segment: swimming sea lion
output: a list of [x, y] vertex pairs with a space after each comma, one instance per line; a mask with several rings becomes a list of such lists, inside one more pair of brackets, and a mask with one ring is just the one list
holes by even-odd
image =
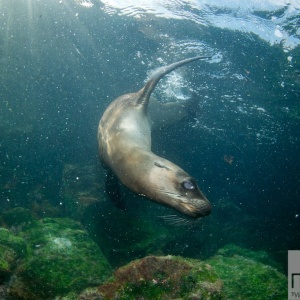
[[[173, 163], [151, 152], [151, 132], [150, 123], [148, 119], [147, 112], [150, 96], [160, 79], [165, 75], [177, 68], [193, 61], [211, 57], [202, 57], [198, 56], [174, 63], [156, 70], [153, 75], [149, 78], [144, 87], [137, 92], [123, 95], [114, 100], [105, 111], [100, 121], [98, 129], [98, 140], [101, 159], [106, 167], [115, 174], [121, 183], [137, 194], [173, 208], [187, 216], [194, 218], [203, 217], [209, 215], [211, 211], [211, 205], [204, 195], [199, 189], [195, 180], [182, 169]], [[111, 181], [111, 177], [108, 177], [108, 187], [112, 186]], [[117, 192], [113, 195], [118, 198], [121, 194]]]

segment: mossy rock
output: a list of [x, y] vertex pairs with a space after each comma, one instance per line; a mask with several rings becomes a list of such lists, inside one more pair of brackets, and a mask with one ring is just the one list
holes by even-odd
[[0, 282], [1, 282], [9, 278], [9, 277], [12, 273], [13, 268], [15, 260], [16, 260], [16, 254], [11, 248], [1, 245], [0, 246]]
[[35, 225], [36, 219], [36, 217], [27, 209], [21, 207], [17, 207], [4, 212], [1, 216], [1, 223], [7, 227], [12, 228], [10, 227], [15, 227], [26, 226]]
[[95, 286], [101, 284], [111, 273], [111, 268], [98, 246], [94, 243], [83, 228], [76, 222], [69, 219], [53, 219], [47, 218], [38, 222], [38, 225], [19, 234], [27, 241], [30, 248], [30, 254], [24, 263], [19, 266], [16, 273], [18, 280], [18, 284], [22, 283], [32, 293], [29, 298], [22, 293], [22, 289], [12, 288], [12, 291], [18, 293], [12, 297], [19, 297], [23, 299], [52, 299], [58, 295], [62, 295], [72, 292], [78, 292], [90, 286]]
[[173, 299], [223, 299], [222, 283], [210, 265], [196, 260], [186, 259], [179, 257], [168, 256], [164, 257], [154, 256], [149, 256], [142, 259], [134, 261], [116, 271], [111, 279], [98, 288], [101, 296], [105, 299], [135, 300], [136, 299], [154, 300]]
[[91, 213], [95, 212], [94, 208], [99, 206], [102, 202], [106, 200], [103, 194], [104, 186], [103, 187], [104, 177], [104, 173], [99, 171], [101, 166], [89, 165], [82, 165], [64, 164], [61, 194], [63, 197], [66, 211], [69, 216], [77, 220], [83, 220], [89, 217]]
[[[102, 296], [100, 296], [98, 289], [99, 288], [89, 288], [85, 290], [78, 296], [77, 294], [77, 297], [73, 300], [103, 300]], [[68, 299], [60, 299], [63, 300], [70, 300]], [[74, 299], [69, 299], [72, 300]]]
[[26, 256], [27, 252], [27, 245], [24, 239], [21, 237], [16, 236], [13, 234], [7, 229], [0, 227], [0, 244], [9, 248], [10, 248], [16, 253], [17, 257], [22, 257]]
[[[254, 258], [261, 258], [261, 253], [256, 254], [255, 252], [237, 247], [230, 246], [219, 250], [218, 254], [207, 261], [214, 269], [218, 275], [224, 282], [224, 290], [226, 294], [226, 299], [231, 300], [237, 300], [252, 299], [250, 300], [286, 299], [287, 295], [287, 279], [285, 275], [279, 272], [275, 268], [265, 264], [263, 264], [253, 259]], [[236, 249], [237, 254], [233, 254]], [[241, 256], [242, 254], [246, 256]]]
[[218, 250], [218, 255], [220, 255], [228, 257], [232, 257], [237, 255], [242, 256], [246, 258], [249, 258], [257, 262], [264, 263], [262, 264], [270, 265], [281, 271], [282, 267], [282, 266], [274, 261], [266, 251], [254, 251], [244, 248], [238, 246], [233, 244], [229, 244]]

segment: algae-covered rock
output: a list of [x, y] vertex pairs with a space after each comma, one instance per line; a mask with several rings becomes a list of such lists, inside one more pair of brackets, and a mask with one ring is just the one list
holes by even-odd
[[0, 246], [0, 283], [5, 280], [12, 274], [12, 270], [14, 265], [14, 261], [16, 260], [16, 255], [14, 251], [8, 247], [1, 245]]
[[[5, 281], [8, 281], [10, 276], [12, 275], [14, 270], [16, 266], [17, 260], [21, 259], [27, 255], [27, 246], [25, 241], [23, 238], [15, 236], [12, 232], [5, 228], [0, 227], [0, 284]], [[1, 296], [1, 291], [0, 294]]]
[[256, 252], [244, 249], [233, 245], [229, 245], [218, 251], [217, 255], [206, 261], [215, 268], [214, 269], [218, 275], [224, 282], [224, 290], [226, 295], [226, 299], [231, 300], [243, 300], [247, 299], [256, 300], [264, 300], [275, 299], [282, 300], [287, 298], [287, 279], [285, 275], [279, 272], [273, 267], [259, 262], [262, 258], [265, 259], [265, 255], [262, 255], [262, 252]]
[[25, 241], [23, 238], [16, 236], [11, 232], [8, 229], [0, 227], [0, 300], [1, 298], [1, 283], [8, 282], [10, 277], [13, 273], [16, 267], [18, 261], [23, 258], [27, 255], [27, 246]]
[[[98, 288], [88, 288], [79, 295], [75, 300], [103, 300], [103, 298], [99, 293]], [[61, 299], [64, 300], [66, 299]], [[67, 298], [66, 300], [68, 300]]]
[[1, 221], [5, 226], [10, 227], [15, 227], [29, 225], [34, 225], [36, 220], [35, 216], [27, 209], [21, 207], [17, 207], [4, 212], [1, 216]]
[[[127, 265], [117, 270], [112, 278], [98, 288], [103, 299], [121, 299], [119, 300], [140, 299], [158, 300], [165, 299], [224, 299], [222, 296], [222, 283], [210, 265], [196, 260], [186, 259], [179, 257], [167, 256], [163, 257], [153, 256], [149, 256], [142, 259], [134, 261]], [[86, 298], [90, 300], [95, 298]]]
[[98, 285], [104, 281], [110, 273], [110, 266], [99, 248], [91, 239], [83, 228], [76, 222], [69, 219], [53, 219], [47, 218], [39, 221], [36, 226], [19, 233], [28, 243], [30, 250], [28, 257], [18, 268], [16, 272], [17, 278], [12, 284], [10, 291], [12, 297], [31, 300], [36, 299], [53, 299], [55, 296], [83, 290], [85, 288]]
[[244, 248], [238, 246], [233, 244], [229, 244], [218, 250], [218, 255], [220, 255], [228, 257], [236, 256], [237, 255], [252, 259], [253, 260], [257, 262], [263, 263], [263, 264], [272, 266], [281, 271], [282, 270], [282, 266], [274, 261], [270, 255], [265, 251], [262, 250], [258, 251], [254, 251]]
[[24, 257], [27, 253], [27, 245], [24, 239], [20, 237], [16, 236], [11, 232], [8, 229], [0, 227], [0, 245], [4, 246], [11, 249], [15, 252], [17, 258], [18, 257]]
[[[100, 165], [85, 165], [65, 164], [63, 171], [63, 176], [61, 194], [67, 215], [81, 222], [89, 232], [96, 240], [99, 245], [106, 245], [102, 249], [105, 255], [114, 267], [119, 267], [137, 258], [144, 257], [151, 254], [160, 255], [174, 250], [174, 245], [178, 240], [178, 236], [184, 235], [184, 228], [176, 228], [176, 233], [173, 226], [167, 226], [159, 216], [164, 213], [168, 214], [170, 211], [163, 212], [165, 208], [157, 204], [144, 199], [139, 198], [121, 187], [122, 196], [125, 201], [126, 210], [121, 210], [114, 205], [106, 196], [105, 189], [105, 172]], [[178, 251], [171, 252], [179, 255], [183, 246], [179, 244]]]
[[101, 202], [105, 201], [105, 197], [103, 196], [104, 186], [104, 174], [99, 172], [100, 166], [95, 165], [87, 166], [78, 165], [66, 164], [63, 170], [62, 187], [61, 194], [64, 200], [65, 209], [69, 216], [75, 219], [80, 220], [90, 217], [91, 211], [89, 210], [95, 211], [95, 207], [102, 203]]

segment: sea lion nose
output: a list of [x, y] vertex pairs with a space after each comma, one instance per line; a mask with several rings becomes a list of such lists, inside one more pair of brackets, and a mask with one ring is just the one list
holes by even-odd
[[199, 207], [199, 217], [205, 217], [209, 215], [210, 215], [212, 208], [212, 206], [210, 202], [208, 201], [203, 201]]

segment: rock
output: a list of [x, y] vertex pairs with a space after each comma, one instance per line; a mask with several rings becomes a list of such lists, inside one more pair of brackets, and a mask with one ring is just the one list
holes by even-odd
[[[127, 265], [117, 270], [112, 278], [98, 288], [100, 295], [105, 299], [142, 299], [146, 300], [165, 299], [223, 299], [222, 283], [210, 265], [200, 261], [171, 256], [149, 256], [142, 259], [134, 261]], [[91, 297], [86, 299], [96, 299]]]
[[0, 283], [1, 283], [9, 278], [12, 273], [13, 266], [16, 259], [16, 255], [14, 251], [10, 248], [2, 245], [0, 245]]
[[[126, 201], [126, 211], [116, 208], [110, 200], [106, 198], [104, 185], [105, 173], [100, 165], [89, 165], [85, 166], [68, 164], [64, 166], [63, 175], [63, 183], [61, 194], [67, 215], [81, 222], [89, 232], [96, 240], [99, 245], [105, 245], [105, 248], [102, 249], [105, 255], [112, 263], [114, 267], [119, 267], [134, 259], [142, 257], [151, 254], [162, 254], [162, 249], [168, 242], [176, 239], [173, 227], [169, 228], [162, 226], [162, 220], [157, 217], [153, 220], [153, 216], [162, 214], [160, 205], [154, 204], [147, 200], [137, 197], [125, 189], [124, 198]], [[177, 229], [176, 234], [181, 235], [180, 229]], [[150, 209], [154, 207], [158, 208], [157, 211]]]
[[103, 196], [104, 190], [104, 175], [101, 176], [100, 172], [98, 172], [98, 168], [101, 169], [99, 165], [86, 166], [66, 164], [63, 170], [62, 188], [61, 193], [63, 198], [66, 211], [69, 216], [77, 220], [81, 220], [88, 217], [85, 216], [91, 214], [90, 210], [95, 211], [95, 207], [101, 202], [105, 201], [105, 197]]
[[87, 289], [79, 295], [79, 297], [75, 299], [77, 300], [103, 300], [103, 298], [99, 293], [98, 289], [96, 288], [91, 288]]
[[27, 209], [21, 207], [17, 207], [4, 212], [1, 216], [1, 223], [6, 227], [15, 227], [27, 225], [35, 224], [36, 219], [34, 215]]
[[286, 299], [287, 295], [287, 279], [285, 275], [279, 272], [275, 268], [260, 262], [262, 259], [266, 262], [266, 257], [261, 252], [255, 252], [232, 245], [229, 245], [218, 251], [217, 255], [207, 260], [210, 265], [212, 265], [219, 277], [223, 280], [226, 299], [242, 300], [249, 299], [253, 300]]
[[27, 246], [25, 240], [20, 237], [15, 236], [12, 232], [5, 228], [0, 227], [0, 299], [8, 299], [7, 292], [9, 283], [17, 265], [22, 258], [26, 257], [27, 253]]
[[281, 265], [274, 261], [270, 255], [266, 252], [261, 250], [259, 251], [254, 251], [244, 248], [238, 246], [233, 244], [229, 244], [218, 250], [217, 254], [220, 255], [228, 257], [232, 257], [237, 255], [242, 256], [246, 258], [249, 258], [257, 262], [259, 262], [263, 264], [272, 266], [278, 270], [283, 271]]
[[11, 232], [8, 229], [0, 227], [0, 245], [4, 247], [8, 248], [14, 251], [16, 257], [18, 258], [25, 257], [27, 253], [27, 245], [24, 239], [20, 237], [16, 236]]
[[79, 223], [69, 219], [55, 219], [48, 218], [38, 221], [36, 226], [20, 232], [19, 235], [25, 239], [29, 246], [29, 254], [23, 262], [18, 267], [15, 273], [16, 277], [12, 283], [10, 289], [10, 297], [13, 299], [35, 300], [36, 299], [52, 299], [57, 296], [80, 291], [88, 287], [96, 286], [102, 283], [111, 273], [111, 268], [98, 246], [94, 243]]

